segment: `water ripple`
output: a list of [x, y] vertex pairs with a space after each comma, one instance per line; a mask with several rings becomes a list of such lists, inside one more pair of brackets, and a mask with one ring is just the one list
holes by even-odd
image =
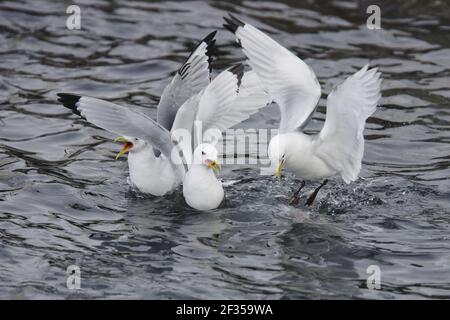
[[[450, 40], [448, 29], [448, 3], [432, 1], [378, 2], [382, 9], [382, 30], [370, 30], [365, 27], [367, 1], [344, 2], [246, 1], [190, 1], [186, 2], [106, 1], [78, 1], [82, 11], [82, 29], [70, 31], [65, 28], [65, 4], [45, 0], [35, 1], [24, 0], [0, 2], [0, 259], [0, 298], [38, 299], [43, 298], [199, 298], [284, 299], [307, 298], [449, 298], [450, 229], [449, 128]], [[243, 58], [240, 49], [233, 45], [233, 36], [221, 29], [221, 18], [230, 11], [268, 32], [312, 66], [324, 91], [318, 110], [308, 130], [316, 133], [324, 123], [326, 95], [348, 75], [367, 62], [379, 66], [384, 78], [382, 104], [366, 126], [366, 149], [361, 179], [349, 186], [334, 178], [321, 192], [312, 208], [292, 207], [286, 204], [299, 183], [291, 175], [281, 181], [261, 175], [256, 165], [225, 166], [222, 176], [226, 183], [226, 202], [221, 208], [207, 213], [195, 212], [185, 204], [180, 192], [160, 198], [145, 196], [128, 190], [126, 161], [113, 161], [117, 146], [111, 142], [112, 135], [73, 116], [56, 102], [55, 94], [62, 91], [77, 92], [131, 106], [154, 117], [159, 97], [168, 80], [198, 40], [213, 29], [219, 29], [217, 58], [212, 66], [218, 71]], [[276, 128], [279, 115], [273, 105], [242, 124], [243, 128]], [[82, 290], [75, 292], [66, 289], [66, 268], [72, 264], [80, 265], [82, 272]], [[367, 266], [376, 264], [382, 269], [382, 291], [373, 291], [366, 288]], [[305, 189], [301, 202], [316, 185], [310, 182]], [[231, 153], [229, 157], [249, 159], [252, 153], [242, 155]]]

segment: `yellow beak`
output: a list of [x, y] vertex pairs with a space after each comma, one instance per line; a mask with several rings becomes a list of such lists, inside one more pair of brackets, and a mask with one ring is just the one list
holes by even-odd
[[216, 160], [208, 160], [204, 161], [206, 162], [208, 167], [212, 169], [213, 169], [213, 171], [217, 174], [221, 168], [221, 163]]
[[133, 143], [129, 142], [126, 138], [122, 137], [119, 137], [114, 140], [116, 142], [120, 142], [124, 143], [124, 145], [123, 147], [116, 156], [116, 160], [118, 159], [128, 152], [133, 147]]
[[282, 171], [284, 162], [283, 160], [280, 160], [276, 169], [275, 175], [276, 177], [281, 179], [282, 175]]
[[113, 141], [116, 142], [121, 142], [125, 143], [129, 141], [125, 138], [123, 137], [118, 137]]

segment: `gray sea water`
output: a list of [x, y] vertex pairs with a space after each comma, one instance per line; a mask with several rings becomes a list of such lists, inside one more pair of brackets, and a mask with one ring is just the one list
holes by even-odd
[[[343, 298], [403, 299], [450, 298], [450, 111], [450, 5], [445, 1], [377, 1], [381, 9], [381, 31], [366, 28], [368, 1], [189, 1], [177, 2], [151, 1], [76, 1], [81, 9], [81, 30], [66, 29], [68, 1], [0, 1], [0, 299], [83, 299], [87, 298], [188, 299], [310, 299]], [[144, 197], [131, 191], [127, 183], [127, 162], [113, 160], [120, 147], [111, 141], [114, 136], [83, 121], [56, 103], [56, 92], [74, 92], [105, 99], [141, 110], [155, 117], [157, 101], [163, 89], [198, 40], [217, 28], [218, 48], [213, 66], [215, 73], [244, 58], [242, 52], [233, 43], [233, 36], [222, 28], [222, 16], [232, 13], [271, 34], [274, 38], [306, 61], [315, 70], [323, 89], [320, 107], [308, 129], [311, 133], [321, 129], [325, 116], [326, 96], [334, 86], [368, 62], [379, 67], [384, 77], [382, 105], [367, 122], [365, 155], [360, 180], [348, 185], [335, 178], [322, 190], [311, 208], [288, 206], [289, 197], [299, 183], [291, 175], [280, 182], [272, 176], [262, 176], [256, 164], [225, 165], [219, 177], [227, 184], [225, 204], [212, 212], [196, 212], [186, 205], [180, 192], [160, 198]], [[279, 115], [274, 105], [239, 126], [243, 128], [276, 128]], [[376, 264], [381, 269], [381, 290], [367, 289], [367, 267]], [[67, 289], [67, 266], [78, 265], [81, 271], [81, 290]], [[309, 183], [305, 190], [306, 196], [318, 183]]]

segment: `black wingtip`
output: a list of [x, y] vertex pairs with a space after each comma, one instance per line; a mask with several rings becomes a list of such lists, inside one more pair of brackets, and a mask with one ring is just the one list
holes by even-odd
[[206, 53], [208, 60], [209, 71], [211, 74], [212, 69], [213, 55], [215, 52], [215, 48], [216, 39], [214, 39], [215, 36], [217, 32], [217, 30], [216, 30], [212, 32], [202, 41], [205, 42], [207, 44]]
[[186, 60], [186, 61], [178, 71], [178, 72], [183, 78], [183, 72], [185, 75], [189, 68], [187, 61], [189, 61], [189, 60], [192, 55], [196, 50], [202, 43], [206, 43], [207, 47], [206, 48], [206, 55], [208, 58], [209, 72], [211, 73], [212, 69], [211, 65], [213, 61], [213, 59], [212, 55], [213, 55], [215, 51], [215, 47], [216, 39], [214, 39], [215, 36], [218, 30], [214, 30], [201, 40]]
[[214, 38], [217, 32], [217, 30], [214, 30], [214, 31], [207, 35], [201, 42], [204, 42], [209, 45], [213, 40], [215, 42]]
[[237, 76], [238, 84], [238, 89], [241, 85], [241, 83], [244, 72], [244, 65], [240, 63], [235, 65], [228, 70]]
[[226, 23], [222, 24], [225, 28], [233, 33], [236, 33], [236, 30], [240, 27], [242, 27], [246, 24], [231, 14], [229, 14], [229, 17], [223, 17]]
[[182, 79], [186, 79], [185, 78], [188, 74], [188, 72], [190, 68], [191, 64], [189, 63], [185, 63], [179, 70], [178, 72], [180, 75]]
[[80, 95], [76, 95], [67, 93], [57, 93], [58, 99], [58, 101], [62, 103], [66, 108], [71, 109], [73, 113], [78, 115], [81, 116], [81, 115], [77, 108], [77, 103], [81, 97]]

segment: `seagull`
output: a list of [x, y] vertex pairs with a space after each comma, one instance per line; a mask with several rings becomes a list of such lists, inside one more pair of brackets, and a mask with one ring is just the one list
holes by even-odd
[[[157, 196], [162, 196], [175, 190], [182, 182], [181, 177], [173, 167], [161, 150], [144, 140], [132, 135], [125, 135], [123, 130], [117, 127], [121, 118], [115, 118], [110, 115], [98, 122], [97, 115], [88, 113], [94, 111], [87, 111], [88, 120], [100, 127], [120, 135], [115, 141], [123, 143], [123, 147], [117, 155], [116, 160], [128, 152], [129, 183], [140, 192]], [[157, 123], [170, 132], [177, 112], [185, 101], [205, 88], [210, 82], [211, 65], [215, 42], [215, 36], [217, 31], [213, 31], [200, 41], [169, 83], [164, 89], [157, 107]], [[99, 112], [108, 112], [107, 108], [126, 114], [130, 110], [113, 108], [109, 102], [89, 97], [59, 93], [59, 101], [72, 110], [84, 110], [90, 107], [99, 109]], [[110, 123], [105, 123], [106, 119], [110, 119]]]
[[[192, 161], [188, 160], [190, 166], [183, 180], [183, 195], [188, 205], [198, 210], [205, 211], [215, 209], [223, 202], [224, 196], [223, 186], [216, 176], [221, 166], [218, 160], [218, 152], [212, 143], [196, 143], [196, 141], [204, 141], [200, 138], [196, 138], [211, 130], [219, 135], [225, 130], [247, 119], [271, 102], [268, 94], [263, 89], [259, 79], [254, 71], [244, 72], [243, 64], [239, 64], [222, 72], [201, 92], [187, 101], [179, 110], [174, 121], [173, 131], [186, 130], [192, 133], [194, 140], [178, 144], [184, 155], [192, 155]], [[194, 147], [194, 153], [190, 152]]]
[[[222, 72], [202, 90], [185, 101], [174, 115], [169, 130], [159, 122], [155, 121], [143, 113], [99, 99], [67, 93], [58, 93], [59, 101], [66, 107], [96, 126], [122, 136], [115, 140], [125, 142], [124, 147], [116, 157], [129, 152], [130, 179], [137, 183], [156, 194], [171, 188], [181, 181], [183, 185], [183, 195], [188, 205], [195, 209], [204, 211], [215, 209], [223, 202], [224, 194], [222, 184], [215, 175], [221, 167], [215, 147], [210, 143], [202, 143], [202, 139], [180, 139], [179, 132], [186, 133], [188, 137], [200, 137], [206, 132], [213, 130], [219, 133], [247, 119], [271, 101], [268, 95], [262, 88], [258, 77], [254, 71], [245, 71], [241, 63]], [[159, 156], [155, 154], [155, 150], [161, 153]]]
[[310, 206], [314, 201], [320, 189], [328, 182], [328, 178], [336, 175], [341, 177], [347, 184], [357, 179], [360, 171], [364, 148], [364, 139], [363, 132], [366, 119], [374, 113], [381, 97], [381, 73], [375, 68], [370, 69], [367, 64], [331, 91], [327, 99], [326, 120], [320, 132], [314, 135], [305, 134], [303, 130], [312, 118], [321, 95], [320, 85], [314, 72], [305, 62], [257, 28], [230, 15], [226, 17], [224, 27], [233, 33], [247, 58], [248, 64], [260, 79], [263, 87], [269, 94], [272, 100], [279, 106], [281, 117], [278, 134], [271, 139], [268, 148], [268, 154], [272, 163], [277, 164], [276, 176], [281, 178], [283, 167], [302, 180], [299, 188], [294, 194], [290, 203], [296, 205], [299, 201], [299, 194], [305, 184], [305, 180], [318, 180], [322, 182], [307, 199], [306, 205]]
[[189, 206], [198, 210], [205, 211], [214, 209], [220, 206], [224, 198], [224, 190], [222, 184], [217, 178], [215, 174], [218, 173], [221, 166], [217, 158], [217, 150], [212, 144], [200, 144], [195, 150], [193, 156], [193, 161], [183, 181], [183, 195], [186, 201]]

